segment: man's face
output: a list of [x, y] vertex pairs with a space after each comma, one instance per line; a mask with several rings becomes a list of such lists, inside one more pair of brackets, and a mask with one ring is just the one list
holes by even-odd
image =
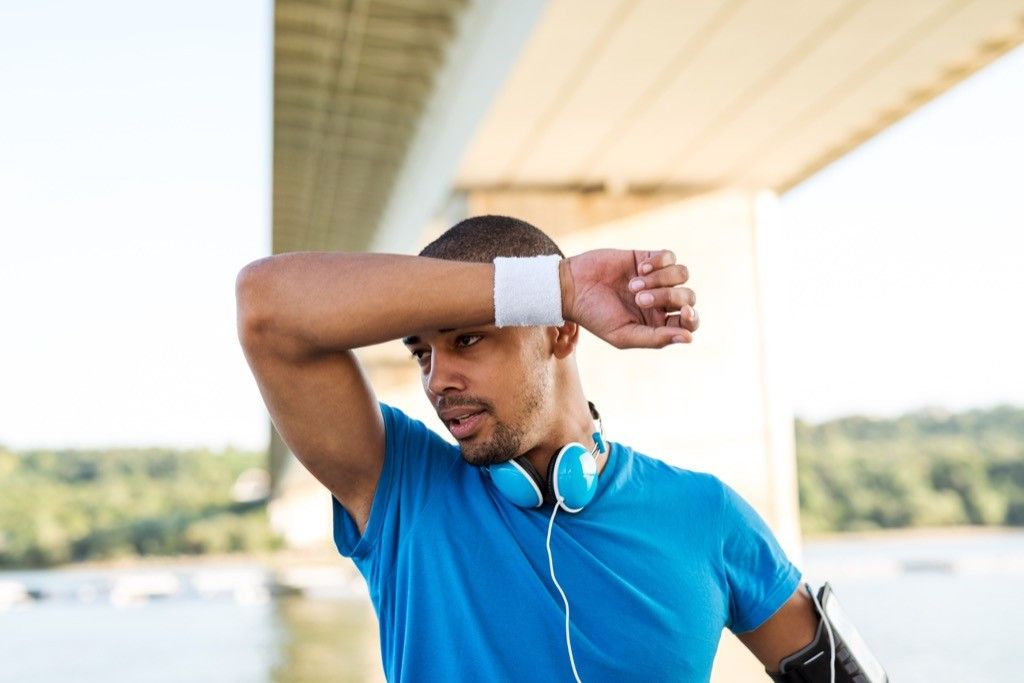
[[543, 429], [551, 397], [552, 375], [551, 356], [546, 351], [544, 327], [507, 327], [499, 329], [492, 325], [425, 332], [402, 340], [418, 362], [425, 392], [433, 407], [459, 444], [462, 456], [469, 464], [480, 466], [508, 461], [529, 449]]

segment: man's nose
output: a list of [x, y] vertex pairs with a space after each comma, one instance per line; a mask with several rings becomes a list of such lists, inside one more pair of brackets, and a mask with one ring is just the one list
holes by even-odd
[[457, 360], [441, 353], [433, 352], [431, 356], [431, 365], [427, 383], [428, 391], [432, 394], [441, 395], [450, 390], [464, 391], [466, 387], [466, 381]]

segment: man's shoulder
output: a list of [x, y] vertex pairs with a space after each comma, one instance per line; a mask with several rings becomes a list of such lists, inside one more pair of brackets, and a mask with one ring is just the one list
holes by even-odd
[[649, 470], [655, 476], [675, 477], [687, 480], [698, 486], [716, 487], [721, 485], [721, 479], [716, 475], [710, 472], [693, 469], [671, 463], [662, 458], [642, 452], [626, 444], [618, 443], [626, 455], [627, 459], [632, 461], [633, 465]]
[[624, 470], [628, 470], [628, 476], [644, 478], [660, 484], [678, 487], [689, 495], [697, 495], [719, 500], [723, 494], [724, 482], [716, 475], [710, 472], [691, 469], [670, 463], [663, 459], [639, 451], [625, 444], [617, 444], [622, 447], [624, 455]]

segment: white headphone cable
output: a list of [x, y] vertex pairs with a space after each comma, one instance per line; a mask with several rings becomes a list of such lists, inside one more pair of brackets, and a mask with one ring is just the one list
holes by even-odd
[[576, 683], [582, 683], [579, 675], [577, 671], [572, 648], [570, 634], [570, 627], [569, 604], [566, 594], [558, 582], [555, 573], [551, 548], [551, 537], [554, 520], [558, 510], [561, 505], [562, 500], [560, 497], [554, 506], [547, 531], [546, 546], [548, 556], [550, 573], [552, 579], [561, 596], [565, 606], [565, 633], [567, 649], [571, 666]]
[[[565, 608], [565, 633], [567, 649], [571, 666], [576, 683], [582, 683], [577, 670], [571, 643], [570, 628], [570, 609], [567, 597], [556, 577], [553, 562], [553, 555], [551, 549], [551, 537], [555, 516], [564, 499], [560, 496], [553, 507], [546, 535], [546, 547], [548, 558], [550, 575], [554, 584], [561, 595]], [[595, 457], [599, 449], [603, 454], [605, 450], [603, 443], [603, 424], [598, 416], [601, 438], [595, 438], [595, 447], [590, 451]]]

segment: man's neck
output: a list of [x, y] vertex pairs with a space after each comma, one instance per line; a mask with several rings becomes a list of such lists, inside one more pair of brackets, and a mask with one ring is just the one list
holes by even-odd
[[607, 442], [605, 442], [606, 453], [599, 450], [594, 451], [596, 444], [592, 435], [599, 430], [599, 426], [590, 414], [587, 402], [582, 400], [572, 402], [574, 408], [561, 424], [562, 428], [550, 434], [549, 438], [524, 454], [542, 478], [546, 481], [547, 468], [551, 460], [564, 445], [573, 442], [578, 442], [594, 452], [599, 476], [608, 461]]

